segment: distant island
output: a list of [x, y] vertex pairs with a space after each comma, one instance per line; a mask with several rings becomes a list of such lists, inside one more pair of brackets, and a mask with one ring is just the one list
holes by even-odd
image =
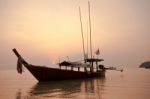
[[144, 62], [138, 67], [142, 68], [146, 68], [150, 69], [150, 61], [145, 61], [147, 62]]

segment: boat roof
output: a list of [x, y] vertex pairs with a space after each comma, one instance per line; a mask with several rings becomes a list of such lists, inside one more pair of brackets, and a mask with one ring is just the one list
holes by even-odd
[[84, 59], [87, 61], [85, 62], [97, 62], [104, 61], [104, 59], [93, 58]]
[[64, 61], [60, 63], [59, 62], [59, 66], [67, 66], [80, 67], [91, 67], [91, 65], [89, 64], [78, 62], [72, 62], [68, 61]]

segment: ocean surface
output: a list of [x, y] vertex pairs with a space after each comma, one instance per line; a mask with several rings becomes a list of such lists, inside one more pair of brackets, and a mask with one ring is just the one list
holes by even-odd
[[69, 80], [59, 81], [55, 81], [39, 83], [27, 70], [21, 75], [17, 73], [18, 72], [14, 70], [10, 70], [0, 71], [0, 99], [150, 99], [150, 69], [133, 68], [131, 69], [126, 69], [122, 72], [116, 71], [107, 71], [106, 73], [106, 77], [104, 78], [83, 79]]

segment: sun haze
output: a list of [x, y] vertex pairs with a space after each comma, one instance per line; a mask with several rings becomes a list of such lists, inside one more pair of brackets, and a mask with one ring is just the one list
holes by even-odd
[[[58, 62], [59, 58], [61, 60], [65, 60], [67, 55], [73, 60], [79, 60], [83, 58], [82, 53], [82, 40], [81, 35], [79, 15], [78, 9], [79, 5], [81, 8], [84, 36], [87, 37], [87, 32], [89, 31], [88, 24], [88, 9], [87, 0], [31, 0], [0, 0], [0, 13], [1, 11], [0, 20], [0, 43], [1, 47], [0, 54], [0, 68], [4, 69], [11, 68], [16, 64], [16, 58], [11, 49], [16, 48], [26, 60], [32, 63], [48, 65]], [[91, 18], [92, 32], [93, 54], [99, 47], [100, 51], [100, 57], [105, 59], [104, 64], [109, 66], [113, 65], [120, 66], [136, 67], [137, 66], [144, 61], [150, 59], [150, 44], [149, 46], [150, 38], [150, 27], [150, 19], [149, 21], [150, 13], [150, 1], [148, 0], [90, 0], [91, 4]]]

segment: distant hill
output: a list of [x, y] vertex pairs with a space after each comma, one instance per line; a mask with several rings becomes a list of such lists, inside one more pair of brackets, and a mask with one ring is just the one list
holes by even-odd
[[143, 68], [150, 68], [150, 61], [147, 61], [143, 63], [138, 67]]

